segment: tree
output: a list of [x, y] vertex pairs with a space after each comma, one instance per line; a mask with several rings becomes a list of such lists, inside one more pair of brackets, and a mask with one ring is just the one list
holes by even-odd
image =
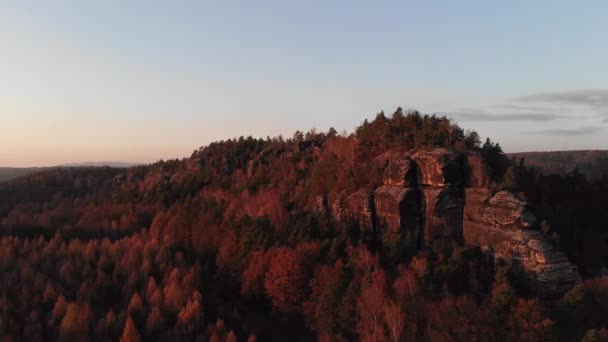
[[358, 321], [358, 331], [360, 336], [363, 341], [381, 341], [385, 340], [384, 325], [384, 308], [387, 296], [387, 283], [386, 274], [381, 270], [372, 272], [370, 283], [362, 290], [358, 301], [357, 308], [359, 320]]
[[476, 149], [480, 147], [481, 141], [479, 134], [476, 131], [472, 130], [467, 130], [465, 134], [464, 142], [466, 147], [469, 149]]
[[138, 292], [135, 292], [132, 297], [127, 309], [127, 313], [131, 315], [133, 317], [141, 318], [144, 313], [144, 305], [142, 300], [141, 297]]
[[519, 184], [517, 172], [514, 166], [510, 166], [505, 173], [504, 177], [503, 186], [506, 189], [511, 191], [515, 191], [519, 189]]
[[329, 137], [335, 137], [339, 134], [338, 133], [334, 127], [330, 127], [330, 128], [327, 135]]
[[305, 302], [304, 307], [309, 320], [312, 322], [317, 332], [322, 335], [332, 335], [338, 332], [338, 313], [344, 285], [343, 284], [342, 263], [338, 261], [334, 267], [323, 265], [316, 270], [315, 275], [311, 282], [312, 293], [309, 301]]
[[120, 342], [137, 342], [141, 341], [141, 339], [134, 322], [130, 316], [128, 316], [123, 332], [123, 333], [120, 339]]
[[302, 268], [297, 259], [296, 253], [290, 248], [283, 247], [277, 249], [275, 256], [267, 273], [264, 285], [266, 292], [272, 300], [273, 307], [279, 311], [288, 313], [297, 312], [304, 295], [305, 279]]
[[540, 304], [537, 300], [533, 300], [519, 299], [517, 303], [513, 308], [508, 324], [510, 335], [510, 340], [517, 341], [543, 341], [550, 340], [553, 333], [553, 329], [554, 325], [553, 321], [545, 317]]
[[165, 321], [161, 311], [156, 305], [149, 314], [145, 324], [145, 332], [147, 336], [154, 336], [161, 332], [165, 329]]
[[86, 338], [89, 330], [89, 319], [91, 315], [89, 307], [85, 305], [74, 303], [68, 305], [67, 311], [60, 324], [60, 335], [63, 339], [76, 340]]
[[226, 342], [237, 342], [238, 340], [235, 333], [232, 331], [231, 330], [228, 334], [228, 336], [226, 338]]
[[405, 324], [405, 315], [400, 305], [396, 303], [389, 299], [386, 303], [384, 307], [384, 318], [389, 332], [393, 341], [398, 342], [402, 339], [401, 338]]
[[241, 294], [257, 298], [261, 298], [264, 292], [264, 280], [269, 267], [272, 256], [272, 250], [267, 251], [261, 250], [253, 252], [253, 253], [249, 260], [249, 264], [243, 273], [242, 278]]
[[65, 300], [64, 296], [59, 296], [56, 301], [54, 307], [52, 311], [52, 319], [56, 322], [64, 316], [67, 310], [68, 306], [67, 302]]

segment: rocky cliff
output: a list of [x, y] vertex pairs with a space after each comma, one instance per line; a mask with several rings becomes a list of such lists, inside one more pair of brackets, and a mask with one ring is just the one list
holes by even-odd
[[459, 153], [445, 148], [413, 153], [397, 153], [384, 155], [378, 159], [385, 171], [382, 185], [375, 189], [363, 189], [351, 194], [341, 201], [334, 198], [325, 198], [316, 208], [323, 207], [339, 219], [351, 218], [357, 221], [363, 230], [400, 235], [402, 246], [410, 256], [423, 248], [439, 244], [446, 246], [457, 244], [474, 244], [494, 253], [495, 257], [511, 264], [522, 273], [532, 289], [542, 297], [551, 298], [563, 294], [581, 280], [577, 269], [537, 227], [535, 216], [528, 208], [526, 200], [520, 195], [504, 191], [493, 193], [490, 189], [490, 176], [482, 156], [475, 152]]

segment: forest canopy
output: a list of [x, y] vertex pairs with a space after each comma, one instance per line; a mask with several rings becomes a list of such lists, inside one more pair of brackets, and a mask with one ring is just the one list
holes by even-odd
[[[242, 137], [212, 143], [195, 150], [190, 157], [124, 169], [104, 168], [49, 169], [0, 184], [0, 340], [140, 340], [281, 341], [298, 337], [302, 340], [427, 341], [537, 341], [571, 339], [601, 340], [608, 337], [608, 278], [599, 276], [608, 263], [606, 225], [597, 224], [608, 220], [600, 204], [608, 202], [608, 174], [591, 180], [574, 171], [565, 175], [544, 175], [519, 160], [509, 160], [499, 144], [462, 128], [446, 117], [397, 110], [390, 116], [378, 113], [371, 121], [365, 120], [353, 133], [338, 134], [336, 130], [297, 132], [291, 137], [260, 138]], [[550, 302], [538, 298], [518, 282], [517, 269], [476, 246], [457, 245], [450, 249], [428, 248], [408, 256], [392, 236], [384, 231], [365, 231], [355, 220], [338, 220], [329, 213], [312, 210], [319, 199], [348, 196], [362, 188], [379, 186], [384, 173], [377, 163], [386, 153], [402, 153], [437, 148], [480, 153], [489, 170], [491, 190], [523, 193], [538, 214], [546, 234], [578, 265], [586, 280], [560, 298]]]

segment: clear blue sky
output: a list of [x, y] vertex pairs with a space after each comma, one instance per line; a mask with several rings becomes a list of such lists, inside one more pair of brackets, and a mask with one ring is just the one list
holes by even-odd
[[146, 162], [188, 155], [196, 148], [211, 141], [243, 135], [288, 135], [307, 128], [349, 130], [381, 110], [391, 113], [397, 106], [450, 115], [461, 125], [500, 142], [507, 151], [608, 148], [608, 3], [604, 1], [377, 1], [59, 1], [4, 1], [0, 5], [0, 166], [46, 165], [95, 160]]

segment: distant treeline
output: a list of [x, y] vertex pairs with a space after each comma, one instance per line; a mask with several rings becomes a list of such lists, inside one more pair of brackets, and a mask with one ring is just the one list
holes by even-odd
[[0, 182], [2, 182], [26, 175], [43, 170], [43, 168], [16, 168], [0, 167]]
[[559, 151], [509, 153], [508, 156], [514, 158], [518, 161], [523, 158], [527, 167], [533, 167], [545, 174], [554, 174], [565, 175], [576, 170], [591, 179], [596, 179], [604, 174], [608, 173], [608, 150], [581, 150], [577, 151]]

